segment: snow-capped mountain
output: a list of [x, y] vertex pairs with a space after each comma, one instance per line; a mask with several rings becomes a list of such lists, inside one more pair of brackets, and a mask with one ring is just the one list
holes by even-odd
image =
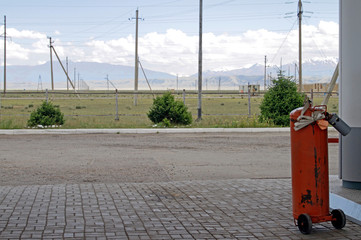
[[[84, 81], [91, 89], [107, 89], [107, 83], [106, 76], [119, 89], [134, 89], [134, 67], [128, 66], [114, 65], [102, 63], [88, 63], [84, 62], [76, 63], [71, 62], [68, 67], [69, 71], [69, 77], [74, 81], [80, 79]], [[204, 71], [202, 76], [204, 89], [217, 89], [221, 86], [222, 89], [236, 89], [239, 85], [252, 84], [259, 84], [263, 86], [265, 65], [255, 64], [249, 67], [230, 70], [225, 68], [214, 71]], [[50, 65], [48, 61], [46, 64], [34, 66], [7, 66], [7, 89], [38, 89], [40, 82], [43, 89], [50, 88]], [[303, 61], [303, 78], [305, 83], [324, 82], [329, 82], [337, 64], [337, 59], [328, 59], [324, 60], [315, 59]], [[153, 89], [177, 89], [177, 77], [171, 74], [143, 69]], [[267, 79], [276, 77], [278, 73], [281, 69], [286, 76], [291, 76], [298, 75], [296, 64], [286, 64], [282, 66], [267, 66]], [[56, 89], [66, 89], [66, 77], [58, 62], [54, 62], [54, 84]], [[198, 74], [187, 77], [182, 77], [178, 78], [178, 89], [196, 89]], [[139, 89], [149, 89], [142, 70], [139, 69]], [[2, 68], [0, 74], [3, 74]]]
[[[302, 65], [303, 69], [303, 75], [309, 77], [327, 77], [332, 76], [333, 73], [337, 64], [337, 60], [333, 59], [328, 59], [326, 60], [310, 60], [304, 61]], [[265, 66], [260, 64], [255, 64], [250, 67], [231, 70], [225, 71], [210, 71], [204, 72], [203, 76], [206, 77], [217, 75], [230, 76], [240, 75], [251, 76], [264, 76]], [[272, 76], [276, 76], [276, 75], [281, 69], [286, 76], [294, 76], [296, 70], [296, 75], [298, 75], [298, 67], [293, 63], [291, 64], [286, 64], [282, 66], [271, 65], [267, 65], [267, 75], [271, 73]]]

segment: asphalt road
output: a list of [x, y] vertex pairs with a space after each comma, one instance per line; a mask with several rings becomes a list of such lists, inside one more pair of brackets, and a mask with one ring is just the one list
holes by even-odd
[[[251, 178], [289, 178], [291, 174], [290, 143], [289, 133], [163, 133], [141, 134], [105, 134], [29, 135], [0, 135], [0, 185], [4, 186], [53, 184], [97, 182], [105, 183], [120, 182], [160, 182], [190, 180], [217, 180]], [[330, 175], [338, 174], [338, 144], [329, 144], [329, 156]]]

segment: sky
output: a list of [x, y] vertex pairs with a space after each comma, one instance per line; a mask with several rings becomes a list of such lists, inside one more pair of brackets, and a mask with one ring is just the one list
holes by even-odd
[[[134, 66], [135, 52], [135, 11], [139, 9], [139, 58], [144, 68], [185, 76], [198, 73], [199, 0], [104, 0], [100, 1], [90, 0], [66, 0], [56, 1], [34, 0], [0, 0], [0, 19], [6, 15], [7, 41], [7, 65], [34, 65], [43, 64], [49, 61], [49, 41], [48, 37], [52, 37], [53, 46], [62, 59], [68, 58], [74, 62], [95, 62]], [[227, 70], [248, 67], [254, 64], [263, 64], [266, 55], [269, 66], [298, 62], [298, 22], [297, 13], [298, 1], [286, 0], [203, 0], [203, 70]], [[327, 59], [335, 61], [338, 57], [339, 0], [311, 0], [303, 2], [304, 15], [302, 24], [303, 40], [303, 61]], [[0, 41], [0, 54], [4, 48], [3, 37]], [[4, 33], [4, 23], [0, 27], [0, 34]], [[0, 62], [2, 66], [4, 58], [1, 53]]]

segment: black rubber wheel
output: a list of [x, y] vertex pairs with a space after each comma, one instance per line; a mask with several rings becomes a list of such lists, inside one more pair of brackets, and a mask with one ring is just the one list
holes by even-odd
[[336, 219], [331, 221], [331, 222], [333, 226], [337, 229], [341, 229], [345, 226], [346, 222], [346, 217], [343, 211], [339, 209], [334, 209], [331, 213], [332, 217]]
[[302, 234], [310, 234], [312, 230], [312, 222], [311, 217], [307, 214], [303, 214], [299, 215], [297, 222], [299, 230]]

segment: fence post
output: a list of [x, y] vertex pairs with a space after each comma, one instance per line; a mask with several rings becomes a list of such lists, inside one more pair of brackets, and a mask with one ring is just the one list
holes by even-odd
[[48, 103], [48, 89], [46, 89], [46, 103]]
[[183, 89], [183, 102], [185, 105], [185, 89]]
[[115, 120], [118, 121], [119, 121], [118, 106], [118, 91], [117, 88], [115, 93], [116, 107], [116, 113]]
[[248, 85], [248, 114], [250, 118], [251, 116], [251, 90], [249, 84]]

